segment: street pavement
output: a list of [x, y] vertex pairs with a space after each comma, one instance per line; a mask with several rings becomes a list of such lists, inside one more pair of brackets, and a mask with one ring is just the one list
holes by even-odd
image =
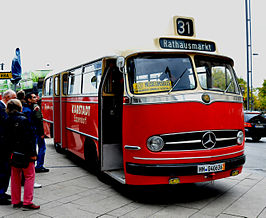
[[86, 170], [83, 166], [83, 162], [71, 155], [60, 154], [55, 152], [51, 139], [46, 139], [47, 144], [46, 163], [46, 167], [50, 169], [50, 173], [42, 173], [36, 174], [36, 182], [41, 183], [43, 187], [34, 190], [34, 203], [41, 205], [40, 210], [32, 211], [24, 211], [21, 209], [15, 209], [11, 206], [0, 206], [0, 217], [35, 217], [39, 218], [52, 217], [100, 217], [104, 218], [123, 217], [162, 217], [189, 217], [193, 218], [210, 217], [226, 218], [251, 217], [266, 218], [266, 174], [248, 168], [244, 168], [243, 173], [237, 176], [219, 180], [212, 182], [192, 184], [182, 184], [174, 186], [158, 186], [140, 187], [122, 186], [110, 181], [104, 182], [98, 180], [96, 176]]

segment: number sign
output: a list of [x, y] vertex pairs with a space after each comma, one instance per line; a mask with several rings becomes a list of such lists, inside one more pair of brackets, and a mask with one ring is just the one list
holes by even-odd
[[176, 33], [177, 35], [182, 36], [191, 36], [189, 37], [195, 36], [194, 27], [194, 25], [193, 18], [176, 17], [174, 17], [174, 22]]

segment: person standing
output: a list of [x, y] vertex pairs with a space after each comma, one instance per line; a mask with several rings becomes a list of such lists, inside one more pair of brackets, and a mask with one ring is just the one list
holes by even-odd
[[26, 105], [25, 96], [25, 91], [23, 90], [21, 90], [17, 92], [17, 99], [21, 101], [22, 105], [22, 108], [25, 103]]
[[[34, 107], [33, 109], [34, 104], [36, 101], [37, 97], [32, 93], [28, 93], [25, 97], [25, 103], [23, 105], [23, 112], [29, 120], [30, 125], [34, 135], [35, 139], [35, 146], [36, 148], [37, 138], [36, 127], [33, 119], [33, 115]], [[35, 182], [34, 184], [34, 188], [41, 188], [42, 186], [42, 185]], [[34, 109], [37, 110], [37, 108]]]
[[[35, 165], [34, 163], [37, 158], [35, 140], [36, 140], [28, 118], [22, 113], [22, 106], [21, 102], [17, 99], [11, 99], [7, 104], [7, 112], [8, 116], [6, 120], [7, 126], [6, 125], [7, 133], [7, 139], [11, 149], [11, 200], [14, 208], [18, 208], [22, 207], [28, 210], [35, 210], [40, 208], [40, 206], [36, 205], [32, 202], [33, 198], [34, 187], [35, 173]], [[15, 152], [22, 154], [25, 158], [26, 166], [22, 167], [16, 165], [12, 165], [12, 161], [14, 157]], [[21, 200], [21, 179], [22, 171], [25, 177], [24, 190], [24, 194], [23, 203]], [[16, 137], [13, 136], [16, 135]]]
[[49, 172], [49, 169], [45, 168], [44, 165], [44, 161], [46, 149], [46, 146], [44, 138], [45, 137], [44, 133], [43, 122], [43, 116], [40, 107], [37, 102], [39, 101], [39, 96], [34, 94], [31, 94], [32, 97], [31, 100], [33, 110], [32, 117], [33, 122], [36, 128], [36, 134], [38, 149], [37, 163], [35, 168], [35, 172], [38, 173], [42, 173]]
[[3, 94], [3, 98], [0, 102], [0, 150], [1, 148], [0, 157], [0, 205], [7, 205], [11, 204], [10, 199], [11, 197], [6, 192], [8, 188], [9, 184], [10, 176], [9, 155], [10, 155], [9, 151], [8, 146], [6, 143], [5, 136], [6, 119], [7, 119], [6, 107], [7, 103], [10, 99], [12, 99], [16, 98], [16, 94], [13, 90], [8, 90]]

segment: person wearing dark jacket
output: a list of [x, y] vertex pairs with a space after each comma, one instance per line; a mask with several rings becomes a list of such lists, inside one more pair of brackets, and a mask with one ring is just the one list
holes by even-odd
[[[34, 184], [35, 176], [35, 168], [34, 163], [37, 158], [34, 134], [31, 127], [28, 119], [22, 112], [22, 107], [21, 102], [17, 99], [11, 99], [7, 104], [7, 108], [8, 118], [6, 119], [7, 127], [6, 125], [7, 133], [7, 140], [10, 145], [11, 153], [11, 160], [15, 152], [22, 154], [26, 157], [26, 161], [28, 166], [24, 168], [16, 166], [12, 166], [12, 160], [11, 163], [11, 200], [14, 208], [22, 207], [29, 210], [39, 209], [41, 207], [36, 205], [32, 203], [33, 197]], [[22, 171], [25, 177], [24, 190], [24, 199], [21, 203], [21, 177]]]
[[44, 136], [43, 120], [43, 116], [40, 107], [37, 103], [39, 99], [39, 96], [34, 94], [31, 94], [31, 102], [33, 111], [32, 116], [32, 120], [36, 128], [36, 135], [38, 148], [37, 163], [35, 168], [35, 172], [38, 173], [42, 173], [49, 172], [49, 169], [45, 168], [44, 166], [44, 162], [46, 150], [46, 146], [44, 138], [45, 134]]
[[11, 197], [6, 192], [9, 186], [10, 174], [9, 157], [10, 155], [8, 151], [8, 146], [5, 142], [5, 129], [7, 116], [8, 116], [6, 112], [6, 106], [7, 102], [11, 99], [16, 98], [16, 94], [13, 90], [8, 90], [3, 94], [3, 98], [0, 102], [0, 151], [1, 149], [0, 156], [0, 205], [7, 205], [11, 204], [10, 199]]

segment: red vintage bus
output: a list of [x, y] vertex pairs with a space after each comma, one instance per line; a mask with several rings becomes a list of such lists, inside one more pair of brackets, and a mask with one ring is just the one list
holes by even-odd
[[191, 183], [209, 181], [237, 175], [241, 172], [245, 161], [244, 148], [244, 126], [242, 97], [233, 68], [233, 60], [228, 57], [217, 54], [215, 42], [173, 36], [175, 37], [163, 37], [156, 39], [154, 49], [149, 51], [139, 50], [132, 52], [122, 52], [117, 55], [100, 58], [64, 71], [47, 75], [44, 83], [42, 103], [45, 132], [47, 136], [54, 137], [55, 146], [58, 151], [65, 149], [86, 160], [89, 167], [96, 169], [100, 173], [107, 174], [123, 184], [142, 185]]

